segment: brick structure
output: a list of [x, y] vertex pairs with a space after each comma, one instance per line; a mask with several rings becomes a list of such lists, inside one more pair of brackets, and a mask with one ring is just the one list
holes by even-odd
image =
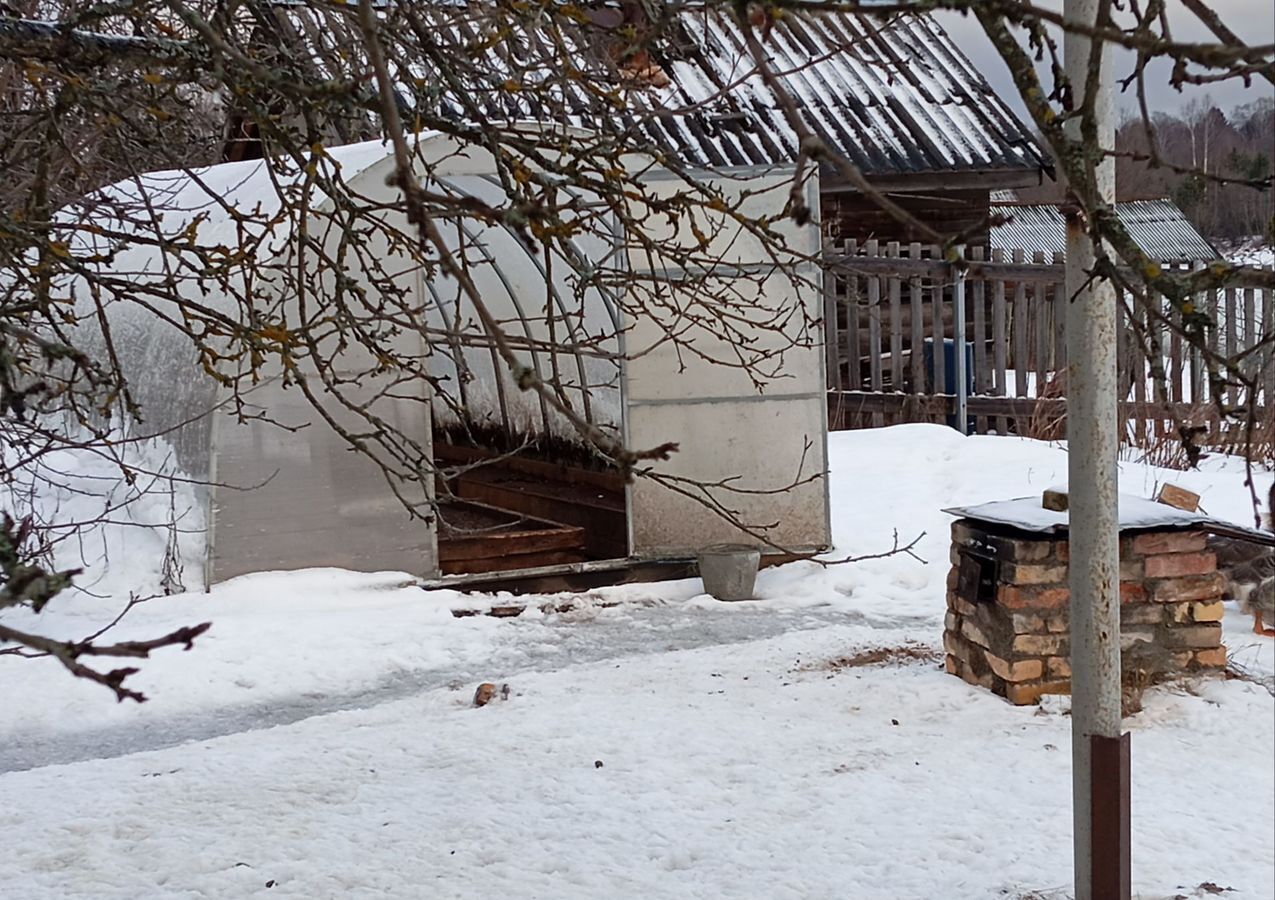
[[[954, 523], [944, 639], [947, 671], [1003, 696], [1015, 704], [1035, 704], [1043, 694], [1070, 694], [1068, 543], [1065, 535], [1032, 533], [963, 518]], [[1219, 671], [1227, 664], [1221, 626], [1225, 583], [1202, 531], [1154, 530], [1121, 533], [1120, 547], [1122, 671], [1127, 682], [1146, 684], [1186, 672]]]

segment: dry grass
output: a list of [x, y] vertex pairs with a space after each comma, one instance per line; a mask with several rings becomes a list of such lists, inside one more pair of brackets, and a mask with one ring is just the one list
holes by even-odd
[[[1065, 408], [1051, 402], [1037, 402], [1032, 415], [1026, 425], [1025, 436], [1042, 441], [1060, 441], [1066, 438], [1066, 417]], [[1037, 397], [1037, 401], [1054, 401], [1066, 398], [1067, 390], [1065, 373], [1059, 372], [1047, 381]]]
[[1266, 468], [1275, 467], [1275, 404], [1260, 409], [1251, 434], [1243, 421], [1229, 419], [1224, 423], [1214, 403], [1196, 403], [1189, 407], [1179, 422], [1167, 415], [1162, 419], [1140, 423], [1132, 419], [1125, 421], [1123, 457], [1135, 462], [1181, 471], [1192, 468], [1192, 462], [1183, 446], [1182, 432], [1192, 435], [1192, 440], [1205, 454], [1216, 453], [1239, 456]]
[[1225, 677], [1229, 680], [1240, 680], [1260, 686], [1275, 698], [1275, 676], [1269, 675], [1264, 672], [1251, 669], [1233, 659], [1228, 659], [1227, 667], [1224, 671]]
[[897, 665], [907, 665], [918, 662], [935, 663], [941, 661], [941, 654], [929, 646], [909, 641], [900, 646], [871, 648], [848, 656], [843, 656], [815, 663], [808, 663], [797, 666], [796, 671], [828, 671], [834, 673], [850, 669], [874, 666]]

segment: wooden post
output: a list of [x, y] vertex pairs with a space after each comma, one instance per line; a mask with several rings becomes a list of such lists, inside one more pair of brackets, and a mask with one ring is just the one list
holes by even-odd
[[[901, 280], [896, 276], [888, 280], [888, 291], [890, 315], [890, 325], [891, 385], [892, 391], [898, 392], [903, 390], [902, 328]], [[898, 241], [891, 241], [887, 246], [887, 254], [892, 260], [899, 257], [900, 247]]]
[[[986, 281], [981, 275], [969, 285], [972, 294], [974, 358], [974, 394], [979, 395], [987, 395], [990, 381], [986, 341]], [[988, 421], [986, 416], [981, 416], [976, 419], [976, 432], [981, 434], [988, 432]], [[982, 261], [984, 256], [983, 247], [974, 247], [969, 250], [973, 261]]]
[[[834, 267], [825, 270], [823, 288], [825, 357], [827, 384], [830, 389], [841, 391], [843, 387], [840, 376], [839, 331], [837, 293], [840, 275]], [[829, 255], [830, 247], [825, 246], [825, 261]]]
[[[993, 393], [998, 396], [1007, 396], [1007, 343], [1008, 339], [1006, 315], [1005, 284], [1003, 279], [998, 278], [993, 285], [993, 334], [994, 378]], [[1008, 419], [1004, 416], [998, 416], [996, 420], [997, 433], [1003, 435], [1008, 434]], [[1004, 250], [996, 249], [991, 252], [993, 261], [999, 263], [1004, 262]]]
[[[920, 275], [914, 275], [909, 281], [909, 298], [911, 317], [911, 352], [912, 392], [916, 394], [926, 394], [927, 390], [923, 354], [924, 332], [924, 295]], [[916, 260], [921, 258], [921, 244], [914, 242], [909, 245], [908, 254], [910, 259]]]
[[[883, 389], [882, 378], [882, 351], [880, 311], [880, 291], [881, 279], [879, 275], [871, 274], [867, 276], [867, 300], [868, 344], [870, 383], [870, 390], [879, 394]], [[866, 243], [865, 254], [874, 258], [878, 256], [878, 241], [869, 239]], [[871, 419], [873, 427], [881, 427], [884, 423], [882, 413], [874, 412]]]

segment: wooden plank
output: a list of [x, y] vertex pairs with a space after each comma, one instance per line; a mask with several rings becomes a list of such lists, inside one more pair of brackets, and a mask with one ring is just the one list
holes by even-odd
[[[1254, 289], [1247, 288], [1242, 291], [1243, 303], [1243, 312], [1241, 350], [1248, 350], [1257, 345], [1259, 340], [1256, 330], [1256, 302]], [[1258, 354], [1251, 354], [1246, 358], [1243, 370], [1250, 377], [1258, 373]]]
[[[1032, 284], [1032, 298], [1031, 305], [1033, 314], [1034, 330], [1033, 337], [1034, 369], [1036, 377], [1035, 396], [1041, 396], [1045, 389], [1050, 368], [1050, 351], [1052, 344], [1051, 336], [1052, 330], [1049, 323], [1049, 308], [1046, 283], [1038, 280]], [[1035, 263], [1041, 266], [1045, 265], [1045, 255], [1043, 251], [1036, 251], [1033, 258]]]
[[856, 415], [864, 415], [876, 412], [894, 416], [903, 421], [931, 421], [942, 420], [954, 407], [955, 398], [950, 395], [876, 393], [862, 392], [842, 392], [842, 396], [834, 399]]
[[[1234, 360], [1239, 350], [1238, 330], [1237, 326], [1239, 313], [1235, 288], [1226, 288], [1224, 293], [1225, 313], [1225, 353], [1229, 359]], [[1237, 387], [1233, 385], [1226, 388], [1226, 406], [1237, 406], [1240, 401]]]
[[[858, 256], [852, 258], [844, 254], [835, 254], [825, 260], [826, 265], [863, 274], [898, 274], [902, 277], [915, 277], [941, 279], [950, 279], [952, 270], [951, 264], [939, 258], [906, 258], [899, 264], [892, 263], [886, 256], [875, 259]], [[1063, 283], [1064, 269], [1062, 265], [1047, 264], [1042, 266], [1024, 262], [995, 264], [991, 262], [971, 263], [967, 272], [968, 277], [979, 277], [991, 280], [998, 278], [1011, 282], [1019, 280], [1041, 280], [1051, 283]]]
[[596, 500], [578, 495], [559, 495], [559, 486], [548, 482], [536, 490], [526, 490], [527, 482], [504, 478], [499, 471], [487, 473], [481, 467], [459, 477], [455, 490], [456, 496], [533, 518], [582, 528], [584, 533], [584, 548], [595, 559], [619, 558], [627, 555], [627, 526], [622, 495], [618, 509], [613, 507], [611, 495], [600, 495]]
[[[1264, 398], [1263, 402], [1269, 407], [1275, 404], [1275, 352], [1268, 343], [1262, 353]], [[1261, 306], [1260, 317], [1263, 324], [1262, 335], [1267, 337], [1275, 335], [1275, 292], [1268, 290], [1261, 293]]]
[[[1122, 401], [1127, 399], [1131, 376], [1130, 367], [1130, 335], [1126, 305], [1129, 298], [1124, 291], [1117, 289], [1116, 295], [1117, 309], [1117, 400]], [[1129, 433], [1129, 423], [1121, 417], [1119, 421], [1119, 433], [1122, 444]]]
[[[1050, 285], [1051, 291], [1051, 312], [1053, 319], [1053, 355], [1052, 360], [1055, 373], [1065, 372], [1067, 365], [1066, 334], [1067, 310], [1067, 302], [1065, 288], [1063, 284], [1054, 283]], [[1054, 256], [1054, 263], [1065, 263], [1065, 254], [1059, 253]]]
[[[881, 276], [875, 275], [866, 278], [867, 297], [868, 352], [869, 356], [870, 390], [878, 392], [883, 389], [882, 368], [882, 335], [880, 315], [881, 311]], [[866, 256], [875, 258], [878, 254], [878, 241], [869, 239], [866, 243]], [[874, 427], [881, 427], [884, 423], [880, 413], [874, 413], [872, 423]]]
[[1177, 485], [1166, 483], [1161, 488], [1156, 498], [1157, 502], [1189, 512], [1194, 512], [1199, 509], [1200, 495]]
[[[1188, 350], [1187, 363], [1189, 367], [1190, 391], [1190, 402], [1205, 403], [1203, 358], [1199, 349], [1192, 345]], [[1202, 305], [1203, 295], [1196, 295], [1188, 298], [1196, 310], [1205, 311]], [[1193, 268], [1197, 269], [1202, 268], [1203, 263], [1197, 263]]]
[[[924, 296], [921, 278], [917, 275], [909, 279], [909, 297], [911, 316], [911, 352], [912, 394], [924, 394], [927, 390], [922, 348], [924, 339]], [[908, 246], [908, 256], [913, 259], [919, 259], [921, 252], [921, 244], [914, 242]]]
[[[1145, 345], [1146, 337], [1146, 309], [1135, 297], [1133, 301], [1133, 313], [1132, 318], [1137, 328], [1131, 347], [1131, 372], [1133, 384], [1133, 394], [1139, 410], [1145, 409], [1147, 395], [1146, 388], [1147, 374]], [[1146, 448], [1147, 432], [1147, 417], [1139, 413], [1135, 418], [1134, 429], [1137, 446]]]
[[[625, 489], [625, 477], [617, 472], [591, 470], [483, 449], [455, 445], [438, 440], [432, 447], [435, 460], [464, 463], [475, 472], [480, 468], [490, 471], [496, 467], [530, 475], [550, 483], [557, 482], [575, 485], [585, 485], [610, 493], [617, 509], [624, 510], [623, 493]], [[489, 461], [491, 466], [480, 465]]]
[[1042, 494], [1042, 500], [1041, 504], [1042, 508], [1053, 511], [1064, 512], [1069, 510], [1069, 496], [1066, 490], [1046, 489]]
[[[584, 554], [576, 550], [541, 550], [525, 552], [498, 549], [490, 556], [450, 560], [440, 559], [439, 570], [443, 575], [487, 574], [562, 565], [578, 564], [585, 561]], [[503, 615], [517, 615], [517, 612], [508, 612]], [[500, 615], [493, 611], [492, 615]]]
[[[987, 394], [991, 382], [989, 356], [987, 351], [986, 314], [986, 282], [979, 278], [971, 282], [967, 280], [967, 295], [970, 296], [973, 308], [970, 320], [973, 331], [974, 357], [974, 394]], [[988, 430], [988, 422], [985, 416], [975, 420], [976, 433], [985, 434]], [[970, 254], [974, 261], [981, 261], [984, 254], [983, 247], [973, 247]]]
[[[1028, 342], [1030, 316], [1027, 302], [1025, 282], [1020, 279], [1015, 282], [1013, 308], [1013, 361], [1015, 373], [1015, 396], [1026, 397], [1029, 365]], [[1013, 251], [1014, 261], [1020, 263], [1025, 259], [1025, 252], [1019, 248]]]
[[[1003, 279], [997, 278], [993, 283], [993, 307], [992, 311], [993, 325], [993, 395], [1004, 396], [1007, 392], [1006, 384], [1008, 345], [1006, 314], [1005, 283]], [[996, 419], [996, 432], [1003, 435], [1008, 433], [1008, 422], [1003, 416]], [[993, 260], [998, 262], [1003, 260], [1005, 252], [1001, 249], [992, 250]]]
[[[936, 395], [910, 395], [862, 392], [840, 392], [840, 396], [830, 396], [830, 402], [845, 402], [846, 408], [861, 413], [879, 411], [886, 414], [896, 413], [909, 408], [928, 418], [937, 419], [953, 414], [955, 407], [955, 396], [950, 394]], [[968, 410], [971, 415], [998, 416], [1026, 420], [1035, 415], [1050, 417], [1065, 416], [1067, 407], [1066, 398], [1056, 398], [972, 396], [968, 398]], [[1122, 414], [1133, 418], [1142, 417], [1146, 419], [1165, 413], [1163, 406], [1153, 402], [1141, 403], [1122, 401], [1119, 405]], [[1184, 417], [1192, 412], [1191, 404], [1170, 404], [1169, 412]]]
[[939, 394], [946, 393], [945, 339], [946, 331], [944, 320], [944, 295], [946, 280], [936, 278], [931, 289], [931, 336], [933, 341], [932, 348], [933, 392]]
[[[1212, 354], [1219, 353], [1219, 299], [1217, 290], [1204, 291], [1202, 309], [1208, 317], [1212, 325], [1206, 328], [1205, 345]], [[1213, 386], [1208, 379], [1208, 365], [1202, 358], [1201, 373], [1202, 388], [1201, 398], [1212, 402], [1217, 399], [1214, 395]]]
[[[901, 280], [897, 277], [891, 276], [888, 280], [889, 324], [890, 344], [891, 390], [900, 392], [903, 388], [902, 314], [901, 295]], [[891, 241], [887, 248], [887, 255], [891, 258], [897, 259], [900, 251], [899, 241]]]
[[[859, 277], [850, 273], [844, 280], [846, 293], [844, 303], [846, 319], [846, 343], [847, 375], [846, 384], [852, 391], [862, 387], [860, 359], [861, 350], [858, 295], [859, 287]], [[848, 254], [854, 256], [857, 252], [857, 242], [852, 240], [846, 244]]]
[[1168, 352], [1169, 356], [1168, 375], [1170, 383], [1170, 399], [1177, 404], [1183, 402], [1186, 394], [1184, 385], [1185, 371], [1184, 344], [1180, 333], [1182, 325], [1182, 318], [1179, 310], [1170, 304], [1166, 304], [1166, 311], [1172, 324]]
[[[1149, 349], [1150, 355], [1148, 359], [1149, 399], [1156, 403], [1166, 403], [1171, 399], [1166, 392], [1166, 386], [1157, 373], [1166, 372], [1164, 330], [1157, 314], [1163, 311], [1164, 301], [1161, 295], [1154, 291], [1148, 290], [1146, 294], [1148, 308], [1146, 317]], [[1157, 439], [1165, 437], [1167, 424], [1163, 414], [1158, 414], [1153, 417], [1152, 426], [1154, 435]]]
[[827, 384], [830, 389], [838, 389], [842, 387], [840, 374], [841, 370], [839, 318], [837, 295], [840, 275], [830, 267], [825, 273], [823, 284], [825, 359]]

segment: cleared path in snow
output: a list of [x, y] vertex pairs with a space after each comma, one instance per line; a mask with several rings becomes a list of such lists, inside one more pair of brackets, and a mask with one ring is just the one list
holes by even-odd
[[[93, 759], [106, 759], [254, 730], [272, 728], [339, 711], [368, 708], [452, 684], [469, 691], [480, 681], [513, 681], [527, 672], [555, 671], [570, 666], [655, 653], [743, 643], [833, 624], [849, 624], [888, 629], [911, 623], [909, 619], [891, 619], [827, 607], [789, 610], [743, 605], [729, 609], [625, 606], [549, 616], [539, 621], [509, 623], [513, 636], [482, 668], [465, 667], [402, 672], [386, 677], [370, 688], [339, 694], [302, 693], [284, 700], [256, 705], [215, 707], [188, 714], [163, 715], [118, 725], [60, 732], [10, 733], [0, 748], [0, 774]], [[102, 703], [113, 702], [104, 693]]]

